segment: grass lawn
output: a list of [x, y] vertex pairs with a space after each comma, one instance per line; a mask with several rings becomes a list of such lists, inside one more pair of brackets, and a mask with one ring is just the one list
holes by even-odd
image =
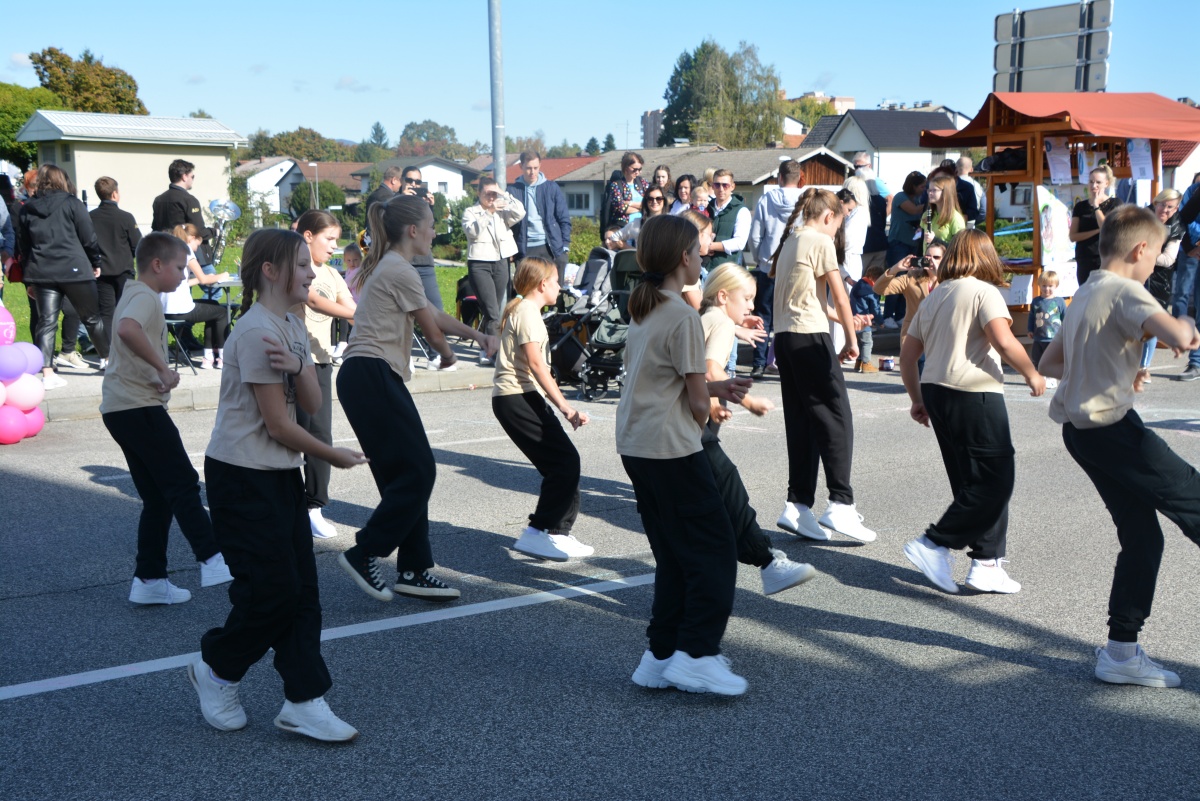
[[[3, 304], [13, 316], [16, 323], [17, 341], [33, 342], [29, 326], [29, 307], [25, 296], [24, 285], [4, 283], [2, 296]], [[455, 302], [457, 281], [466, 274], [466, 267], [437, 267], [439, 286], [443, 300], [444, 310], [453, 317], [456, 313]], [[242, 254], [242, 247], [238, 245], [230, 245], [224, 252], [218, 272], [237, 272], [237, 266]], [[198, 339], [203, 338], [203, 323], [195, 325], [193, 330]], [[240, 302], [241, 293], [240, 289], [234, 289], [231, 294], [231, 300], [235, 303]], [[193, 297], [200, 297], [199, 287], [193, 289]], [[56, 348], [61, 344], [61, 332], [56, 338]]]

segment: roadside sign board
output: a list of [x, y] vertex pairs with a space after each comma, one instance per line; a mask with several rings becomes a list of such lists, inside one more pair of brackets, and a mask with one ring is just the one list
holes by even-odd
[[1082, 0], [1076, 4], [1002, 14], [995, 17], [994, 91], [1101, 91], [1106, 88], [1108, 77], [1107, 60], [1112, 48], [1112, 25], [1114, 0]]

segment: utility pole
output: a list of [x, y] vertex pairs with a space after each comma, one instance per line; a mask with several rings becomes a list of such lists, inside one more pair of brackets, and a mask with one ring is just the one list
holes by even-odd
[[501, 18], [501, 0], [488, 0], [489, 36], [491, 93], [493, 176], [499, 185], [499, 189], [502, 193], [506, 188], [505, 126], [504, 121]]

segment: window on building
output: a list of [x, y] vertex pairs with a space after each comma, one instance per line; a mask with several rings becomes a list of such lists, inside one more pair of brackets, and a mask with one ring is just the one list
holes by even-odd
[[42, 144], [39, 149], [39, 162], [43, 164], [56, 163], [57, 159], [56, 154], [56, 146], [52, 143], [47, 144]]
[[438, 182], [438, 187], [437, 192], [438, 192], [444, 195], [448, 195], [448, 182]]
[[1019, 185], [1010, 190], [1012, 194], [1011, 203], [1016, 206], [1026, 206], [1030, 205], [1032, 197], [1032, 186], [1028, 185]]
[[569, 210], [584, 211], [590, 211], [590, 195], [587, 193], [569, 193], [567, 196]]
[[60, 160], [63, 164], [71, 161], [71, 148], [70, 144], [65, 142], [60, 144]]

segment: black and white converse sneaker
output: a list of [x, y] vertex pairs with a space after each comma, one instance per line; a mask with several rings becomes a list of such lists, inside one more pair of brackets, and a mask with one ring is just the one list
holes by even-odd
[[449, 586], [426, 571], [419, 574], [412, 571], [406, 571], [399, 574], [397, 581], [394, 586], [395, 592], [404, 595], [439, 602], [450, 601], [460, 597], [460, 591]]
[[381, 601], [390, 601], [395, 597], [380, 575], [380, 567], [376, 557], [367, 556], [356, 545], [339, 555], [338, 562], [354, 580], [359, 587], [370, 596]]

